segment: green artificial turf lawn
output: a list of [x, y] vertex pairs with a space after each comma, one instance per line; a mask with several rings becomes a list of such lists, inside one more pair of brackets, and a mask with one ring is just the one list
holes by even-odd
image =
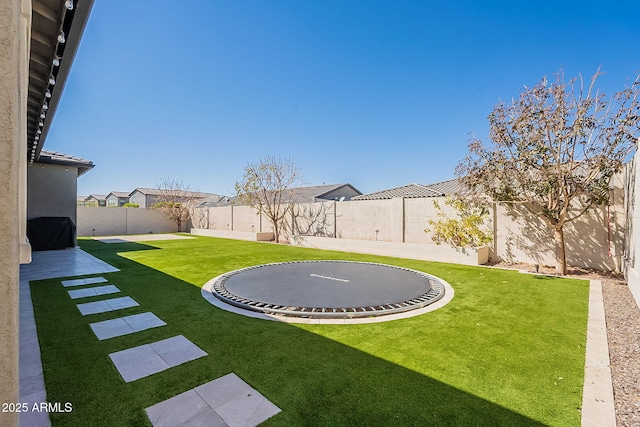
[[[143, 409], [233, 371], [283, 411], [263, 424], [267, 426], [430, 426], [579, 426], [584, 367], [589, 282], [521, 274], [512, 271], [299, 248], [280, 245], [200, 237], [194, 239], [110, 244], [81, 239], [79, 246], [122, 271], [102, 275], [123, 292], [108, 297], [129, 295], [140, 303], [140, 307], [82, 317], [75, 304], [106, 298], [100, 297], [71, 300], [58, 278], [31, 283], [49, 402], [72, 402], [72, 413], [51, 414], [52, 424], [84, 426], [150, 425]], [[258, 264], [303, 259], [341, 259], [380, 262], [424, 271], [447, 280], [455, 290], [454, 300], [439, 310], [404, 320], [362, 325], [294, 325], [244, 317], [215, 308], [202, 298], [199, 288], [208, 280], [227, 271]], [[108, 357], [109, 353], [182, 334], [207, 352], [207, 356], [130, 383], [124, 383]], [[166, 322], [167, 326], [98, 342], [88, 323], [150, 311]]]

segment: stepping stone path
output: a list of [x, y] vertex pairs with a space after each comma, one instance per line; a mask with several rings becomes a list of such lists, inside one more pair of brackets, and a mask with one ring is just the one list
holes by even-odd
[[119, 318], [89, 324], [98, 340], [103, 340], [133, 333], [149, 329], [166, 325], [167, 324], [151, 312], [148, 312]]
[[121, 375], [125, 382], [131, 382], [136, 380], [184, 363], [207, 355], [208, 354], [183, 336], [179, 336], [174, 337], [109, 354], [109, 356]]
[[280, 409], [236, 375], [232, 373], [197, 387], [146, 409], [147, 414], [154, 427], [169, 427], [181, 425], [197, 426], [255, 426], [280, 412]]
[[77, 304], [77, 306], [83, 316], [100, 313], [118, 310], [138, 306], [140, 305], [130, 297], [121, 297], [87, 303]]
[[76, 299], [88, 297], [95, 296], [111, 294], [121, 292], [116, 286], [112, 285], [106, 285], [104, 286], [93, 287], [91, 288], [77, 289], [68, 291], [69, 296], [73, 299]]
[[[154, 427], [172, 427], [177, 425], [235, 427], [243, 427], [256, 426], [271, 417], [279, 413], [280, 409], [237, 376], [231, 373], [145, 409]], [[123, 379], [127, 383], [152, 375], [170, 368], [207, 355], [208, 354], [184, 336], [180, 335], [159, 341], [123, 350], [108, 355]], [[151, 311], [89, 324], [99, 341], [167, 325]], [[128, 296], [78, 304], [76, 305], [83, 316], [139, 306], [138, 302]], [[118, 293], [120, 289], [113, 285], [106, 285], [72, 290], [68, 291], [70, 298], [75, 299]], [[61, 281], [64, 287], [81, 286], [108, 282], [103, 276]]]
[[68, 287], [84, 285], [91, 284], [100, 283], [104, 283], [108, 280], [102, 277], [94, 277], [92, 278], [76, 279], [70, 280], [66, 280], [61, 282], [64, 287]]

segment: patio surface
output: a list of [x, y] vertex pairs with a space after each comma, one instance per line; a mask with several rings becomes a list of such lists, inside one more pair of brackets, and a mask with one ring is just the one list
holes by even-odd
[[138, 242], [161, 240], [170, 240], [193, 239], [194, 237], [172, 234], [146, 234], [142, 235], [129, 235], [107, 236], [92, 237], [92, 239], [100, 241], [104, 243], [115, 243]]

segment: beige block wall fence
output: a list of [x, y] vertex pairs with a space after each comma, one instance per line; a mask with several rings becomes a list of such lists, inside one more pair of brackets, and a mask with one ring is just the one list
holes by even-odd
[[[425, 231], [429, 226], [428, 221], [438, 219], [433, 202], [437, 201], [444, 209], [444, 198], [395, 198], [389, 200], [303, 203], [295, 206], [295, 215], [287, 220], [289, 231], [287, 238], [294, 244], [312, 245], [317, 247], [349, 249], [348, 241], [353, 247], [364, 248], [355, 242], [381, 242], [404, 243], [407, 247], [400, 251], [406, 256], [407, 250], [433, 252], [431, 234]], [[623, 231], [624, 223], [623, 179], [617, 179], [613, 193], [613, 205], [609, 207], [599, 207], [584, 215], [580, 219], [565, 226], [565, 235], [568, 263], [573, 266], [620, 271], [625, 240]], [[487, 223], [487, 230], [493, 233], [494, 240], [490, 247], [490, 258], [513, 263], [522, 262], [555, 266], [555, 246], [552, 234], [541, 219], [529, 213], [521, 207], [499, 204], [490, 210]], [[209, 230], [208, 235], [220, 235], [212, 231], [224, 231], [227, 238], [233, 236], [233, 232], [243, 232], [243, 239], [251, 235], [246, 233], [271, 231], [269, 221], [249, 206], [227, 206], [223, 207], [196, 208], [193, 217], [193, 225], [196, 230]], [[295, 236], [313, 236], [315, 239], [304, 239]], [[449, 215], [453, 215], [453, 210], [445, 209]], [[344, 240], [331, 242], [325, 239]], [[382, 244], [373, 247], [382, 248]]]
[[[427, 221], [439, 219], [433, 202], [437, 201], [450, 216], [454, 212], [444, 205], [444, 198], [395, 198], [388, 200], [362, 201], [330, 201], [295, 205], [295, 215], [287, 218], [287, 231], [284, 236], [293, 244], [374, 253], [382, 253], [394, 256], [407, 256], [415, 253], [415, 258], [460, 262], [458, 255], [441, 259], [436, 254], [445, 252], [445, 246], [434, 247]], [[620, 178], [614, 182], [613, 203], [610, 207], [597, 207], [576, 221], [566, 225], [565, 230], [568, 263], [574, 266], [619, 271], [623, 269], [623, 259], [626, 255], [624, 230], [625, 224], [624, 179]], [[552, 234], [542, 220], [518, 206], [499, 204], [490, 210], [486, 226], [488, 231], [493, 233], [494, 240], [489, 246], [489, 259], [516, 263], [520, 262], [555, 266], [555, 246]], [[160, 212], [143, 208], [114, 208], [78, 207], [77, 235], [81, 236], [177, 232], [177, 226]], [[263, 241], [271, 230], [268, 219], [249, 206], [195, 208], [191, 218], [195, 234]], [[299, 236], [314, 237], [305, 239]]]
[[78, 206], [77, 211], [77, 228], [76, 232], [77, 236], [96, 236], [117, 235], [174, 232], [178, 231], [176, 223], [170, 220], [161, 212], [151, 209], [146, 208], [102, 207], [94, 207]]

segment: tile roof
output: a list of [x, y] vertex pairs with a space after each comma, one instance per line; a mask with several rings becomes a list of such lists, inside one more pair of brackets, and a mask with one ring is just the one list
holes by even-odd
[[389, 199], [397, 197], [411, 198], [430, 197], [438, 197], [444, 195], [431, 187], [419, 184], [413, 183], [411, 184], [394, 188], [354, 197], [353, 200], [376, 200]]
[[436, 191], [445, 195], [459, 194], [463, 192], [465, 188], [457, 178], [452, 179], [431, 184], [427, 184], [427, 186], [436, 190]]
[[333, 184], [316, 186], [300, 187], [294, 189], [294, 196], [292, 200], [295, 203], [315, 202], [319, 199], [323, 199], [326, 194], [340, 189], [347, 186], [352, 188], [356, 192], [360, 194], [360, 192], [348, 183], [342, 183], [340, 184]]
[[130, 193], [126, 192], [113, 191], [106, 196], [108, 197], [112, 195], [119, 198], [128, 198]]
[[[345, 183], [340, 184], [334, 184], [314, 186], [298, 187], [291, 190], [294, 192], [292, 199], [292, 203], [305, 203], [314, 202], [320, 200], [329, 200], [322, 197], [327, 194], [345, 187], [349, 187], [357, 193], [361, 194], [359, 190], [355, 189], [351, 184]], [[213, 202], [205, 202], [200, 206], [207, 206], [212, 207], [216, 206], [237, 205], [243, 205], [244, 203], [240, 201], [239, 196], [222, 196], [220, 200]]]
[[425, 185], [413, 183], [408, 185], [403, 186], [354, 197], [353, 200], [378, 200], [389, 199], [397, 197], [409, 198], [440, 197], [454, 194], [458, 194], [462, 192], [463, 188], [458, 179], [450, 179], [452, 180], [443, 181], [432, 184]]
[[[175, 189], [176, 193], [187, 195], [196, 198], [219, 198], [223, 196], [212, 193], [210, 193], [191, 191], [176, 190]], [[136, 187], [132, 192], [128, 194], [130, 197], [133, 193], [137, 191], [145, 195], [160, 195], [164, 191], [156, 188], [150, 188]]]

